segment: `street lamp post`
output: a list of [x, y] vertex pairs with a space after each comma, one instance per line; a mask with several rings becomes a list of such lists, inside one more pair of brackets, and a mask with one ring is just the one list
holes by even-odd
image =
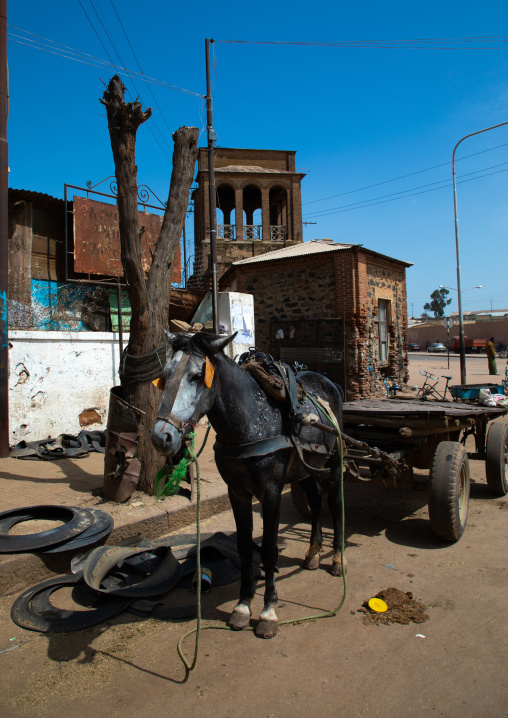
[[[465, 339], [464, 341], [464, 378], [462, 381], [462, 353], [461, 356], [461, 383], [465, 385]], [[449, 334], [450, 324], [448, 319], [446, 326], [448, 334], [448, 369], [449, 367], [449, 355], [450, 349]], [[439, 289], [446, 289], [456, 291], [458, 294], [458, 290], [456, 288], [443, 285], [439, 285]], [[470, 287], [461, 291], [463, 292], [467, 291], [471, 289], [481, 289], [483, 285], [475, 285], [477, 286]], [[463, 329], [462, 331], [462, 338], [463, 336]]]
[[464, 327], [462, 309], [461, 286], [461, 271], [460, 262], [459, 239], [456, 186], [455, 165], [455, 153], [458, 147], [465, 139], [508, 124], [508, 121], [469, 134], [460, 139], [454, 147], [452, 155], [452, 175], [453, 191], [454, 209], [455, 231], [456, 254], [457, 266], [457, 283], [458, 303], [459, 325], [460, 356], [461, 384], [466, 384], [466, 371], [465, 352]]

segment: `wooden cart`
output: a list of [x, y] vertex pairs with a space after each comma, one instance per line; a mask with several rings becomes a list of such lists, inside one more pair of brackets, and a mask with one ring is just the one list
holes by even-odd
[[[470, 489], [469, 459], [477, 459], [485, 462], [487, 484], [492, 493], [503, 497], [508, 491], [508, 423], [495, 421], [488, 427], [489, 422], [507, 413], [504, 408], [457, 402], [439, 402], [410, 399], [374, 399], [345, 402], [343, 410], [345, 452], [344, 456], [345, 480], [364, 482], [397, 488], [407, 488], [428, 491], [428, 507], [430, 524], [434, 533], [444, 540], [457, 541], [466, 529]], [[305, 494], [299, 483], [291, 486], [294, 506], [304, 515], [309, 515]], [[467, 451], [465, 445], [468, 437], [474, 437], [474, 451]], [[414, 469], [429, 470], [428, 478], [414, 473]]]

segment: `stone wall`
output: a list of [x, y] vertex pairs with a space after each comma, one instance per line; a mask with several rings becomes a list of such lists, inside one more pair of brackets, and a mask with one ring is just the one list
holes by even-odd
[[[407, 381], [407, 355], [405, 348], [407, 341], [406, 317], [407, 313], [405, 269], [403, 264], [363, 250], [357, 246], [324, 255], [310, 255], [236, 267], [230, 281], [236, 291], [254, 294], [256, 339], [257, 347], [263, 351], [273, 350], [273, 334], [277, 326], [277, 321], [345, 318], [346, 342], [346, 390], [348, 399], [363, 398], [384, 394], [383, 377], [394, 375], [400, 380]], [[382, 364], [379, 359], [378, 326], [378, 303], [380, 299], [388, 300], [389, 304], [388, 338], [388, 361]], [[273, 329], [270, 344], [270, 321]]]
[[333, 318], [337, 317], [334, 296], [335, 279], [333, 263], [330, 258], [326, 263], [312, 265], [308, 257], [303, 260], [277, 262], [277, 268], [252, 265], [244, 270], [238, 278], [238, 291], [254, 294], [255, 310], [255, 329], [257, 346], [261, 351], [270, 352], [270, 319], [274, 320], [276, 327], [276, 320], [291, 320], [315, 318]]

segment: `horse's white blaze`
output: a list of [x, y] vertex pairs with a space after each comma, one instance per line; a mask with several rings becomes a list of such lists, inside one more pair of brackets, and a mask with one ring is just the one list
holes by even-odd
[[[201, 372], [195, 359], [191, 357], [188, 364], [188, 369], [179, 386], [172, 410], [172, 413], [184, 421], [188, 421], [191, 417], [204, 389], [204, 382], [200, 381], [191, 381], [189, 377], [189, 370], [192, 370], [192, 364], [194, 371]], [[184, 353], [178, 352], [171, 362], [173, 374]]]
[[[201, 397], [204, 387], [204, 381], [196, 380], [196, 377], [201, 378], [201, 360], [191, 356], [184, 375], [179, 385], [173, 405], [169, 411], [186, 423], [193, 416], [195, 408]], [[172, 454], [179, 450], [181, 443], [182, 437], [179, 431], [161, 416], [157, 417], [152, 433], [152, 441], [166, 453]], [[171, 359], [168, 368], [169, 379], [166, 384], [166, 391], [171, 383], [172, 377], [183, 355], [183, 351], [178, 351]]]
[[272, 621], [277, 622], [278, 620], [277, 616], [275, 612], [275, 606], [269, 606], [264, 609], [263, 610], [260, 615], [260, 619], [266, 621]]

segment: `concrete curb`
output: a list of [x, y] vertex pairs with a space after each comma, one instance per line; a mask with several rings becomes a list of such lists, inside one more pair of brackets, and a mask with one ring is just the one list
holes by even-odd
[[[148, 539], [159, 538], [196, 522], [196, 504], [189, 504], [171, 508], [171, 504], [163, 502], [158, 506], [143, 506], [132, 508], [126, 505], [125, 510], [114, 514], [114, 528], [105, 544], [114, 545], [125, 538], [141, 533]], [[70, 573], [70, 560], [75, 552], [66, 552], [59, 555], [37, 555], [30, 553], [4, 555], [0, 556], [0, 595], [5, 596], [21, 592], [27, 588], [56, 575]], [[227, 493], [201, 499], [201, 517], [203, 521], [216, 513], [229, 509], [230, 505]]]

